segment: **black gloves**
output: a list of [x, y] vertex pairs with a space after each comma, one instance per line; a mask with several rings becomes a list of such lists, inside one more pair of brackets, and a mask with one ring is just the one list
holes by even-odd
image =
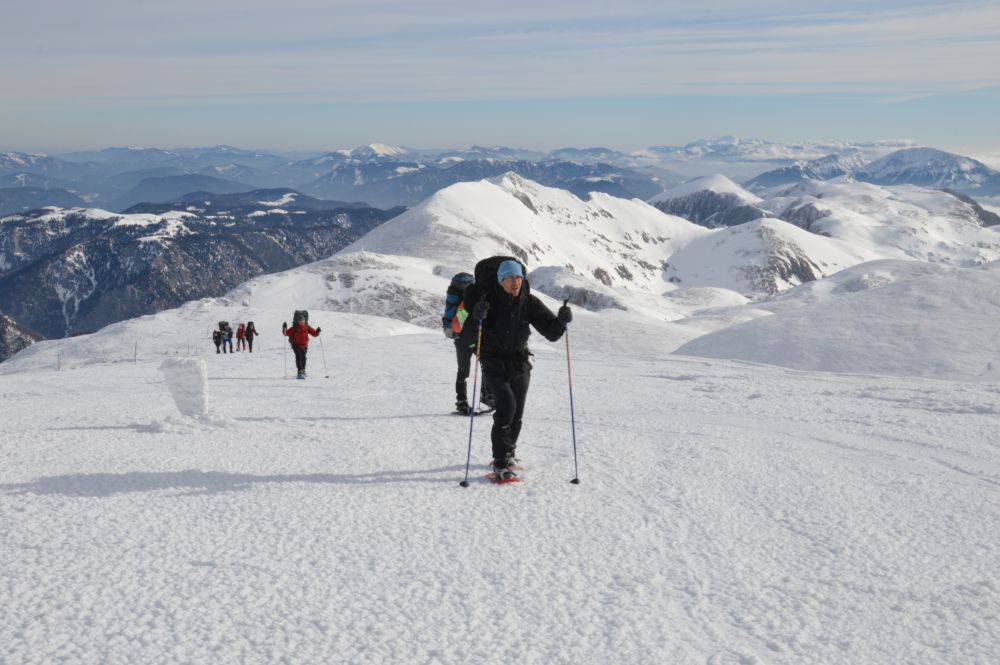
[[484, 320], [487, 316], [490, 306], [488, 301], [483, 300], [475, 304], [473, 311], [473, 317], [477, 320]]
[[321, 328], [319, 327], [316, 328], [316, 332], [318, 335], [321, 331]]
[[573, 317], [570, 309], [567, 304], [564, 303], [559, 309], [557, 315], [558, 320], [565, 325], [572, 321]]
[[284, 322], [282, 324], [282, 330], [284, 333], [287, 329], [287, 324], [288, 323]]

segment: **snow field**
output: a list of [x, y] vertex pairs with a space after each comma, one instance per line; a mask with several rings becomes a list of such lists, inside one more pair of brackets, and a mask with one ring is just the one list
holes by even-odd
[[[454, 348], [438, 334], [357, 336], [357, 317], [313, 313], [325, 343], [310, 345], [308, 381], [283, 379], [283, 345], [265, 316], [256, 316], [264, 352], [218, 355], [205, 339], [208, 396], [220, 420], [187, 417], [177, 409], [155, 358], [60, 371], [47, 368], [0, 375], [4, 414], [0, 425], [0, 662], [385, 663], [899, 663], [992, 663], [1000, 649], [1000, 591], [994, 577], [1000, 563], [1000, 447], [996, 433], [1000, 389], [996, 384], [802, 372], [715, 360], [613, 352], [582, 316], [571, 331], [581, 485], [570, 485], [573, 472], [564, 346], [533, 339], [535, 364], [521, 444], [525, 481], [509, 488], [487, 484], [489, 417], [474, 421], [471, 487], [462, 490], [469, 420], [451, 415]], [[323, 352], [332, 378], [323, 379]]]

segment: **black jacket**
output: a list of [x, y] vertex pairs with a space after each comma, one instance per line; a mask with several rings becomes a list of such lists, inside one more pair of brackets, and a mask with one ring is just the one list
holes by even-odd
[[[477, 302], [485, 298], [491, 305], [483, 325], [483, 335], [480, 356], [485, 366], [487, 360], [527, 360], [529, 353], [527, 342], [531, 333], [529, 325], [551, 342], [561, 338], [566, 328], [541, 301], [530, 293], [529, 285], [525, 279], [518, 298], [511, 297], [497, 283], [495, 289], [488, 285], [485, 289], [478, 284], [470, 285], [466, 290], [464, 298], [466, 311], [472, 312]], [[479, 322], [471, 316], [463, 325], [462, 340], [472, 345], [476, 344]]]

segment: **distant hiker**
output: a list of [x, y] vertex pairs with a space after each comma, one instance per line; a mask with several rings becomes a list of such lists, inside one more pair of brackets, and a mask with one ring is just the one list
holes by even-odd
[[[456, 400], [455, 406], [458, 413], [467, 416], [476, 405], [470, 406], [467, 396], [467, 380], [470, 374], [471, 362], [474, 353], [475, 340], [470, 344], [467, 340], [463, 340], [461, 334], [464, 323], [468, 317], [468, 312], [464, 306], [463, 299], [464, 291], [476, 280], [470, 273], [460, 272], [453, 277], [447, 290], [444, 313], [442, 319], [443, 332], [447, 338], [453, 339], [457, 358], [457, 371], [455, 384]], [[484, 384], [479, 400], [492, 408], [494, 403]]]
[[236, 333], [237, 345], [237, 350], [241, 351], [245, 349], [245, 326], [243, 323], [239, 323]]
[[463, 326], [461, 339], [475, 346], [481, 322], [482, 336], [480, 355], [484, 382], [494, 397], [496, 407], [491, 434], [494, 472], [499, 480], [513, 479], [517, 442], [521, 427], [532, 366], [529, 360], [531, 353], [527, 345], [531, 326], [551, 342], [561, 338], [572, 318], [572, 311], [564, 304], [555, 316], [536, 296], [531, 295], [523, 263], [511, 257], [498, 256], [480, 261], [475, 267], [475, 283], [466, 289], [464, 295], [465, 308], [472, 312], [472, 320]]
[[221, 348], [223, 341], [223, 336], [221, 330], [214, 330], [212, 336], [213, 341], [215, 345], [217, 354], [221, 353]]
[[246, 325], [244, 332], [245, 336], [245, 340], [247, 345], [248, 350], [251, 354], [253, 351], [253, 345], [254, 337], [258, 335], [253, 321], [249, 321]]
[[233, 335], [232, 330], [228, 321], [219, 321], [218, 326], [218, 332], [220, 333], [222, 349], [222, 353], [227, 353], [227, 346], [228, 348], [228, 352], [232, 352], [232, 337]]
[[298, 310], [294, 313], [292, 326], [288, 327], [286, 323], [282, 322], [282, 329], [283, 335], [287, 336], [295, 356], [298, 379], [306, 379], [306, 357], [309, 341], [309, 336], [318, 337], [321, 331], [319, 327], [314, 329], [308, 325], [308, 312], [304, 310]]

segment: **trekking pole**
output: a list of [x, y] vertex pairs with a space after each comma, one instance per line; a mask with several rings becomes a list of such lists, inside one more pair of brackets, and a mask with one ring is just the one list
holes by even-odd
[[[571, 420], [574, 466], [574, 477], [570, 482], [573, 484], [579, 484], [579, 479], [577, 453], [577, 445], [575, 431], [575, 419], [571, 369], [569, 335], [569, 329], [567, 324], [565, 333], [566, 345], [567, 369], [569, 384], [569, 396], [571, 415]], [[568, 299], [563, 301], [565, 307], [568, 303]]]
[[318, 338], [320, 342], [321, 350], [321, 354], [323, 359], [325, 375], [324, 379], [325, 378], [329, 379], [330, 377], [328, 372], [323, 341], [321, 335]]
[[287, 362], [288, 344], [283, 344], [284, 348], [283, 359], [283, 379], [288, 379], [287, 370]]
[[[464, 488], [469, 486], [468, 479], [471, 460], [472, 435], [473, 431], [474, 420], [476, 413], [476, 408], [470, 409], [469, 437], [468, 442], [467, 461], [465, 469], [465, 478], [459, 485]], [[479, 319], [475, 356], [476, 360], [474, 371], [474, 380], [472, 394], [477, 396], [479, 359], [482, 336], [483, 320]]]

